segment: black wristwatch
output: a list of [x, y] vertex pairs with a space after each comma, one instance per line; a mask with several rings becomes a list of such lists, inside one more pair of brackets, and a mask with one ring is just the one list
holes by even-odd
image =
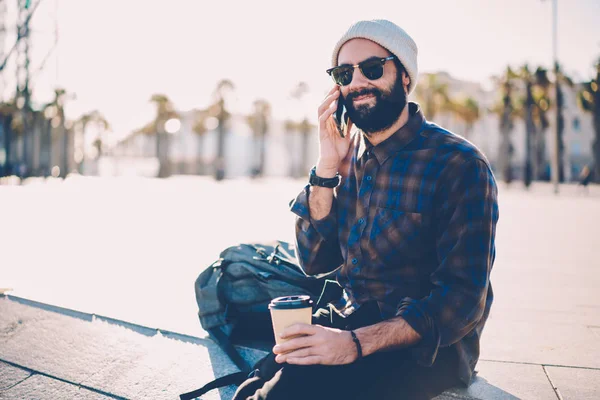
[[310, 170], [309, 181], [309, 185], [330, 188], [335, 188], [340, 184], [341, 180], [341, 176], [338, 172], [335, 177], [331, 178], [322, 178], [316, 175], [316, 165]]

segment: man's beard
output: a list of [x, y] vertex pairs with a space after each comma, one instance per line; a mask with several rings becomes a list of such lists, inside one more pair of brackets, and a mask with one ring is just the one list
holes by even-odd
[[[407, 101], [407, 96], [401, 83], [396, 81], [390, 91], [385, 93], [376, 88], [370, 88], [355, 92], [351, 92], [343, 99], [347, 110], [347, 114], [353, 123], [366, 134], [370, 134], [384, 131], [393, 125], [399, 117], [406, 105]], [[353, 99], [365, 95], [375, 95], [375, 105], [364, 104], [357, 107], [354, 106]]]

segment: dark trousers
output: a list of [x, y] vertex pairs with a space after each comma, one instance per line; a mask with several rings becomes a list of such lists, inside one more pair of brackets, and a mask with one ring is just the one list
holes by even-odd
[[[256, 400], [262, 399], [266, 400], [325, 399], [329, 400], [340, 399], [408, 399], [413, 400], [430, 399], [440, 394], [445, 390], [460, 384], [457, 374], [457, 357], [454, 348], [444, 348], [439, 351], [435, 363], [430, 367], [422, 367], [415, 363], [407, 349], [375, 353], [349, 365], [333, 366], [314, 365], [306, 366], [282, 364], [275, 374], [265, 379], [257, 376], [246, 381], [238, 388], [233, 400], [251, 399]], [[345, 321], [327, 310], [320, 310], [315, 314], [314, 322], [324, 326], [333, 326], [340, 329], [351, 329], [376, 323], [380, 319], [376, 302], [363, 307]]]

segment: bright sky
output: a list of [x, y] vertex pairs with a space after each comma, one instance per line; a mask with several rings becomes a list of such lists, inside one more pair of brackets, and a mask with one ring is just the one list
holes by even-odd
[[[152, 119], [153, 110], [148, 101], [152, 93], [165, 93], [182, 110], [206, 105], [218, 79], [227, 78], [236, 84], [234, 109], [241, 111], [249, 110], [254, 99], [262, 97], [271, 101], [275, 116], [300, 113], [289, 99], [289, 92], [298, 81], [306, 81], [311, 89], [311, 97], [306, 100], [307, 111], [314, 114], [324, 92], [332, 86], [324, 71], [329, 65], [331, 49], [345, 28], [356, 19], [387, 18], [399, 24], [414, 38], [419, 48], [420, 72], [445, 71], [458, 78], [485, 83], [491, 75], [500, 74], [507, 64], [517, 66], [523, 64], [551, 66], [552, 57], [552, 9], [550, 0], [427, 0], [411, 1], [369, 0], [227, 1], [178, 0], [160, 1], [136, 0], [43, 0], [34, 19], [32, 63], [35, 69], [53, 45], [55, 14], [58, 22], [59, 43], [42, 72], [36, 76], [34, 98], [40, 102], [50, 100], [54, 86], [62, 86], [78, 96], [67, 104], [67, 116], [74, 118], [87, 111], [98, 109], [104, 114], [120, 136]], [[577, 79], [589, 79], [593, 63], [600, 55], [600, 0], [559, 0], [558, 53], [565, 70]], [[13, 90], [14, 69], [9, 65], [4, 78], [9, 90]], [[7, 48], [14, 40], [14, 34], [7, 37]]]

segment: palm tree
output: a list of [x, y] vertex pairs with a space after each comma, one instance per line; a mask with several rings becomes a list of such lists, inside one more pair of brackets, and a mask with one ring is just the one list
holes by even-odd
[[550, 91], [551, 83], [548, 77], [548, 71], [542, 67], [538, 67], [533, 74], [533, 81], [532, 92], [534, 105], [532, 116], [535, 127], [534, 134], [531, 138], [532, 153], [531, 158], [532, 175], [534, 179], [543, 180], [548, 180], [546, 169], [547, 164], [546, 145], [546, 136], [549, 125], [549, 120], [547, 114], [551, 104], [550, 97]]
[[253, 133], [255, 148], [255, 153], [258, 157], [257, 163], [252, 170], [252, 177], [262, 176], [264, 172], [266, 156], [266, 135], [269, 129], [269, 120], [271, 109], [270, 105], [265, 99], [259, 99], [254, 102], [254, 112], [247, 117], [247, 122], [251, 128]]
[[156, 140], [156, 156], [159, 163], [158, 177], [166, 177], [170, 175], [170, 172], [168, 156], [168, 140], [166, 140], [164, 126], [169, 119], [178, 117], [178, 115], [175, 111], [172, 103], [166, 95], [162, 94], [155, 94], [151, 96], [150, 102], [154, 103], [156, 108], [156, 115], [153, 124]]
[[18, 175], [22, 178], [26, 178], [32, 174], [32, 152], [31, 145], [33, 141], [32, 116], [32, 111], [30, 103], [26, 101], [26, 105], [21, 108], [19, 114], [15, 119], [14, 122], [20, 121], [21, 127], [18, 131], [21, 138], [21, 160], [20, 167], [18, 170]]
[[500, 88], [501, 98], [501, 103], [496, 106], [492, 111], [496, 112], [500, 116], [499, 129], [501, 138], [498, 156], [498, 160], [499, 168], [502, 172], [504, 180], [508, 185], [512, 180], [512, 157], [514, 149], [510, 138], [514, 124], [515, 109], [513, 104], [514, 84], [513, 82], [517, 77], [513, 70], [508, 66], [504, 74], [500, 77], [494, 79]]
[[438, 74], [427, 74], [425, 79], [415, 87], [415, 94], [417, 101], [421, 106], [422, 110], [427, 119], [434, 120], [438, 113], [443, 112], [452, 111], [453, 107], [453, 104], [448, 93], [448, 84], [440, 82]]
[[[309, 140], [310, 124], [306, 117], [300, 122], [294, 122], [288, 121], [286, 124], [286, 131], [290, 133], [297, 132], [301, 134], [302, 143], [301, 148], [301, 158], [297, 166], [294, 162], [295, 157], [292, 157], [292, 176], [297, 177], [301, 176], [307, 165], [308, 161]], [[301, 81], [294, 87], [290, 93], [290, 97], [296, 101], [296, 106], [301, 108], [302, 100], [309, 91], [309, 87], [307, 83]]]
[[533, 89], [536, 82], [535, 79], [535, 74], [531, 73], [527, 64], [525, 64], [517, 74], [518, 78], [523, 81], [525, 89], [525, 97], [523, 101], [521, 113], [525, 120], [525, 126], [526, 130], [525, 135], [525, 150], [524, 173], [524, 182], [526, 189], [530, 186], [532, 179], [532, 147], [533, 139], [536, 134], [536, 126], [534, 120], [534, 113], [536, 105], [533, 93]]
[[464, 136], [468, 139], [475, 123], [480, 117], [480, 109], [479, 105], [477, 101], [471, 97], [467, 97], [467, 98], [453, 102], [453, 112], [459, 119], [463, 121], [465, 125], [465, 129]]
[[522, 101], [521, 107], [517, 109], [515, 114], [525, 120], [526, 134], [526, 139], [525, 148], [526, 152], [524, 174], [524, 181], [526, 186], [530, 185], [532, 179], [543, 179], [545, 174], [546, 156], [545, 134], [549, 124], [547, 114], [550, 104], [550, 99], [549, 92], [551, 84], [547, 74], [547, 70], [542, 67], [538, 67], [534, 72], [530, 71], [526, 64], [520, 70], [517, 76], [523, 83], [525, 90], [525, 95]]
[[88, 123], [96, 123], [102, 126], [103, 129], [106, 130], [110, 129], [110, 125], [102, 113], [101, 114], [98, 110], [94, 110], [87, 113], [83, 114], [78, 118], [76, 122], [80, 128], [82, 133], [85, 133]]
[[574, 84], [571, 78], [564, 74], [559, 64], [556, 62], [555, 69], [555, 81], [554, 83], [555, 87], [556, 119], [557, 138], [558, 154], [558, 172], [559, 182], [564, 182], [564, 117], [563, 113], [564, 103], [564, 96], [560, 85], [567, 85], [573, 88]]
[[64, 178], [68, 174], [68, 170], [70, 163], [70, 158], [69, 133], [65, 126], [66, 121], [64, 108], [67, 97], [67, 93], [65, 89], [59, 88], [55, 88], [55, 96], [53, 100], [44, 107], [45, 110], [52, 109], [52, 125], [57, 131], [57, 137], [62, 138], [62, 144], [60, 166], [60, 176]]
[[3, 176], [12, 174], [13, 162], [13, 151], [14, 140], [13, 119], [17, 109], [13, 103], [2, 102], [0, 105], [0, 128], [2, 131], [2, 135], [3, 141], [0, 145], [3, 148], [4, 158], [0, 172], [0, 176]]
[[[85, 144], [85, 137], [86, 129], [89, 123], [93, 123], [97, 124], [102, 127], [102, 131], [107, 131], [110, 127], [109, 123], [103, 115], [97, 110], [93, 110], [80, 116], [75, 123], [77, 127], [78, 126], [81, 137], [81, 142]], [[82, 152], [82, 157], [78, 162], [78, 166], [77, 168], [80, 173], [82, 173], [82, 167], [84, 162], [85, 156], [85, 146], [83, 145], [81, 150]], [[102, 148], [102, 137], [100, 134], [98, 137], [99, 142], [95, 145], [99, 151], [98, 154], [100, 157]]]
[[41, 165], [43, 172], [43, 176], [49, 176], [52, 174], [53, 170], [57, 163], [55, 147], [53, 143], [55, 142], [55, 129], [61, 125], [57, 107], [54, 101], [44, 105], [41, 110], [43, 114], [44, 118], [41, 140], [40, 141], [40, 153], [42, 160]]
[[218, 128], [217, 157], [215, 168], [215, 179], [218, 181], [223, 180], [226, 174], [225, 161], [225, 142], [226, 124], [231, 116], [229, 112], [227, 111], [225, 98], [228, 93], [234, 89], [234, 85], [229, 79], [224, 79], [219, 81], [214, 93], [215, 101], [211, 107], [211, 114], [217, 118], [218, 122]]
[[50, 173], [50, 160], [51, 138], [51, 122], [45, 115], [45, 106], [41, 110], [33, 110], [31, 113], [32, 121], [31, 119], [32, 145], [32, 155], [31, 160], [32, 174], [36, 176], [48, 176]]
[[[290, 147], [293, 151], [294, 146], [293, 145], [293, 136], [299, 129], [299, 124], [288, 118], [284, 122], [284, 129], [286, 137], [290, 140], [291, 144]], [[294, 154], [290, 154], [289, 160], [290, 160], [288, 173], [290, 177], [298, 177], [299, 175], [297, 164], [293, 155]]]
[[298, 126], [298, 130], [301, 136], [302, 144], [302, 156], [301, 158], [302, 162], [301, 167], [304, 174], [308, 174], [309, 150], [311, 134], [313, 130], [314, 126], [310, 123], [309, 119], [305, 117]]
[[293, 99], [300, 101], [309, 91], [309, 87], [307, 83], [302, 81], [301, 81], [297, 83], [295, 87], [291, 90], [290, 95]]
[[578, 97], [579, 103], [582, 109], [593, 114], [593, 122], [595, 134], [595, 137], [592, 149], [593, 149], [594, 163], [594, 178], [596, 182], [600, 182], [600, 58], [596, 65], [596, 77], [588, 82], [585, 82], [582, 89], [579, 93]]
[[204, 136], [208, 130], [206, 125], [209, 114], [208, 110], [195, 110], [195, 117], [192, 128], [193, 132], [198, 136], [198, 146], [196, 151], [197, 153], [197, 167], [196, 165], [197, 174], [203, 174], [204, 172], [203, 151], [204, 143]]

